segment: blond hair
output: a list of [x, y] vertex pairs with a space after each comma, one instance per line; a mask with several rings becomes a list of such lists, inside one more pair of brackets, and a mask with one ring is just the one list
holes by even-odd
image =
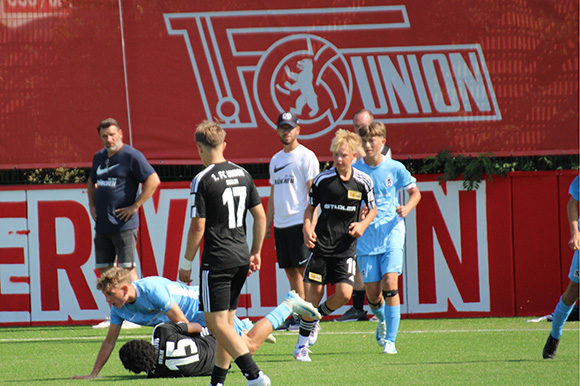
[[381, 121], [375, 121], [366, 126], [361, 127], [358, 131], [358, 135], [362, 138], [367, 136], [376, 137], [386, 138], [386, 126]]
[[357, 147], [360, 143], [360, 139], [356, 134], [351, 131], [343, 129], [338, 129], [335, 134], [335, 136], [332, 141], [330, 149], [333, 153], [339, 150], [343, 145], [347, 146], [350, 152], [355, 153]]
[[101, 277], [97, 281], [97, 289], [103, 292], [111, 291], [111, 289], [119, 287], [124, 284], [131, 284], [131, 279], [129, 271], [123, 268], [113, 267], [102, 274]]
[[203, 145], [210, 148], [215, 148], [224, 142], [226, 134], [225, 130], [221, 127], [219, 123], [215, 121], [204, 120], [197, 127], [195, 133], [195, 140], [197, 144]]

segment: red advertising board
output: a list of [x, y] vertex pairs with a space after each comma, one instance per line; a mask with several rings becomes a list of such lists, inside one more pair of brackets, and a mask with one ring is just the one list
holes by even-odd
[[125, 141], [141, 149], [152, 163], [199, 164], [192, 133], [195, 126], [204, 119], [221, 119], [227, 132], [228, 158], [239, 163], [266, 163], [280, 145], [273, 129], [278, 113], [284, 110], [296, 111], [301, 121], [301, 141], [326, 161], [331, 137], [338, 127], [350, 128], [353, 113], [364, 106], [388, 126], [388, 142], [398, 158], [422, 158], [448, 148], [455, 153], [475, 154], [491, 152], [498, 155], [578, 154], [578, 3], [574, 1], [529, 2], [490, 0], [466, 3], [459, 0], [410, 1], [370, 0], [364, 2], [334, 1], [331, 6], [312, 0], [298, 3], [218, 0], [210, 2], [105, 0], [97, 2], [53, 0], [0, 0], [0, 74], [0, 140], [5, 145], [0, 155], [0, 168], [26, 167], [87, 166], [100, 144], [94, 130], [100, 120], [113, 115], [124, 129]]
[[[440, 185], [434, 176], [419, 176], [418, 186], [422, 193], [421, 203], [406, 218], [406, 247], [400, 288], [402, 296], [402, 314], [407, 318], [498, 316], [539, 316], [551, 313], [568, 281], [567, 274], [572, 253], [568, 247], [569, 229], [565, 219], [568, 187], [577, 171], [537, 173], [512, 173], [507, 177], [484, 181], [476, 191], [464, 190], [459, 180]], [[0, 190], [0, 325], [89, 324], [108, 316], [109, 308], [104, 297], [95, 287], [96, 277], [92, 238], [94, 224], [89, 214], [86, 188], [77, 186], [18, 187]], [[138, 240], [138, 272], [141, 277], [160, 275], [176, 281], [180, 257], [184, 254], [189, 221], [186, 217], [189, 192], [188, 183], [163, 183], [152, 199], [147, 201], [140, 212], [141, 225]], [[285, 272], [277, 266], [273, 240], [265, 240], [262, 252], [262, 269], [248, 277], [237, 315], [257, 318], [265, 315], [282, 300], [289, 288]], [[270, 190], [267, 181], [256, 181], [263, 204], [267, 205]], [[199, 283], [198, 255], [191, 274], [193, 284]], [[342, 306], [332, 317], [345, 313], [349, 306]], [[334, 289], [328, 286], [327, 295]]]

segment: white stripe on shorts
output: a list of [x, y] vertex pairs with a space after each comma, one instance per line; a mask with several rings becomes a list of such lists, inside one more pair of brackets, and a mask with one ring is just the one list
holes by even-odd
[[201, 277], [202, 292], [203, 302], [204, 312], [211, 312], [210, 300], [209, 293], [209, 270], [202, 270], [202, 279]]

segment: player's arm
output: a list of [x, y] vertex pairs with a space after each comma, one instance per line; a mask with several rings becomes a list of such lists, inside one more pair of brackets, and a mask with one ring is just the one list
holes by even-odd
[[368, 226], [377, 215], [377, 209], [376, 204], [372, 209], [368, 210], [368, 212], [364, 218], [360, 221], [351, 223], [349, 227], [349, 234], [353, 237], [357, 238], [363, 235], [364, 232]]
[[401, 206], [400, 205], [396, 207], [396, 211], [398, 215], [404, 218], [417, 206], [421, 198], [421, 194], [419, 188], [416, 186], [413, 187], [406, 190], [409, 195], [409, 199], [405, 205]]
[[315, 215], [316, 208], [310, 204], [308, 204], [305, 210], [304, 217], [303, 232], [305, 245], [309, 248], [314, 248], [317, 238], [315, 231], [315, 219], [314, 215]]
[[260, 255], [265, 234], [266, 230], [266, 214], [263, 207], [261, 203], [249, 209], [254, 221], [253, 224], [253, 235], [251, 248], [250, 253], [250, 272], [254, 272], [260, 269], [261, 263], [261, 257]]
[[136, 213], [139, 209], [153, 194], [159, 185], [160, 183], [160, 179], [157, 173], [153, 173], [147, 177], [147, 178], [142, 184], [142, 191], [135, 201], [131, 206], [117, 209], [115, 211], [117, 215], [121, 220], [126, 221], [130, 219], [132, 215]]
[[121, 325], [110, 324], [106, 337], [101, 346], [99, 351], [92, 371], [89, 375], [81, 376], [73, 376], [72, 379], [92, 379], [97, 377], [99, 373], [106, 363], [110, 356], [114, 348], [119, 335], [121, 329]]
[[165, 312], [168, 317], [173, 323], [177, 323], [182, 322], [188, 323], [188, 320], [179, 306], [176, 302], [173, 302], [171, 308], [166, 312]]
[[271, 186], [270, 194], [267, 206], [266, 217], [266, 223], [265, 238], [268, 239], [271, 237], [271, 230], [273, 222], [274, 216], [274, 209], [275, 211], [274, 202], [274, 186]]
[[95, 222], [97, 220], [97, 216], [95, 202], [95, 197], [96, 185], [95, 183], [90, 176], [89, 176], [87, 184], [87, 193], [90, 212], [91, 216]]
[[567, 206], [567, 214], [569, 222], [570, 227], [571, 237], [568, 243], [569, 247], [573, 250], [580, 250], [580, 233], [578, 229], [579, 201], [570, 196]]
[[191, 282], [191, 265], [197, 251], [198, 250], [205, 231], [206, 218], [193, 217], [191, 221], [188, 233], [186, 247], [185, 256], [182, 258], [179, 271], [179, 280], [186, 283]]

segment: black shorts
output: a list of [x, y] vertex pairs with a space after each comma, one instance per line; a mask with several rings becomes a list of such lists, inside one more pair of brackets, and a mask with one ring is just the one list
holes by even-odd
[[356, 261], [354, 257], [344, 257], [340, 258], [334, 257], [325, 257], [312, 253], [310, 256], [305, 269], [303, 281], [308, 283], [325, 285], [326, 284], [346, 283], [354, 285], [354, 278], [356, 267]]
[[309, 252], [308, 248], [304, 245], [303, 227], [302, 223], [297, 225], [284, 228], [274, 228], [275, 246], [279, 268], [295, 268], [304, 266], [308, 259]]
[[95, 258], [96, 262], [95, 267], [98, 269], [112, 267], [115, 265], [115, 258], [117, 258], [117, 265], [122, 268], [134, 268], [136, 264], [135, 261], [136, 239], [137, 241], [138, 228], [124, 231], [117, 233], [96, 233], [94, 240], [95, 250]]
[[239, 299], [241, 291], [245, 283], [249, 270], [249, 265], [225, 269], [206, 270], [202, 269], [200, 272], [200, 302], [199, 309], [205, 312], [216, 312], [237, 309]]

